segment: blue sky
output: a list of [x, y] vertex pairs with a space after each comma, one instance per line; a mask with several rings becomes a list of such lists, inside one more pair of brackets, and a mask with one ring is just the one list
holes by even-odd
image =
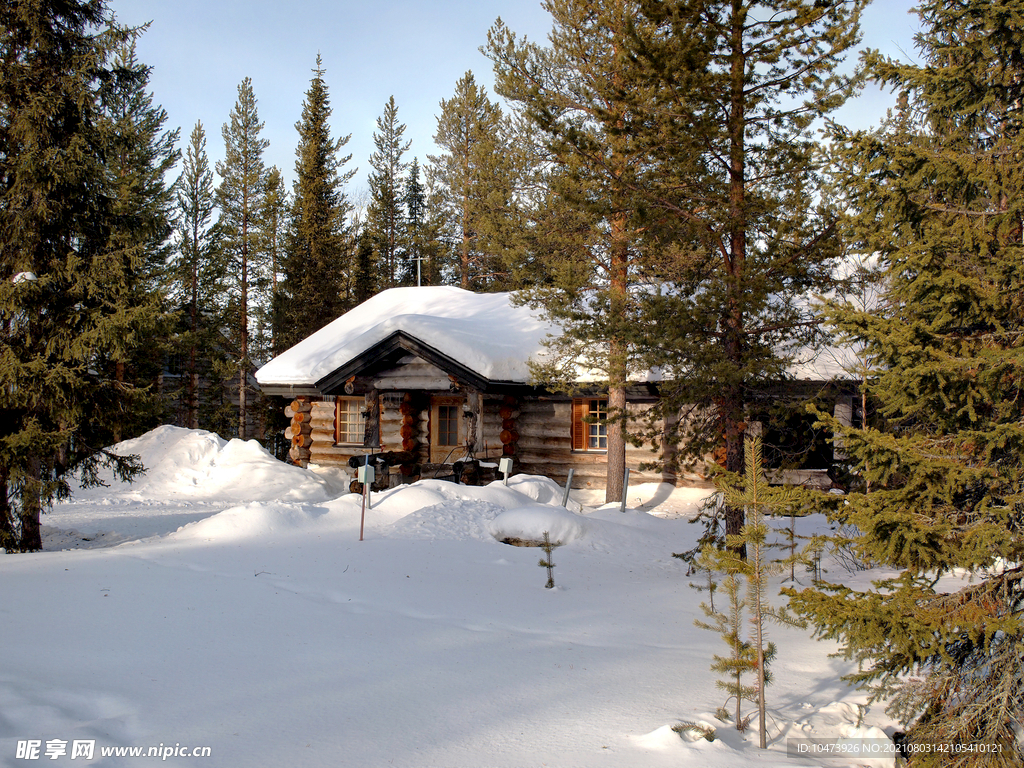
[[[364, 192], [374, 129], [388, 99], [392, 94], [412, 145], [406, 159], [437, 153], [432, 138], [441, 99], [451, 97], [458, 78], [471, 69], [479, 82], [491, 87], [491, 63], [478, 51], [491, 25], [499, 15], [514, 32], [542, 41], [551, 25], [538, 0], [290, 0], [109, 0], [109, 6], [123, 25], [152, 24], [137, 44], [139, 60], [153, 68], [150, 85], [155, 101], [168, 111], [168, 127], [180, 127], [182, 147], [198, 119], [205, 127], [211, 164], [223, 157], [221, 130], [236, 100], [238, 84], [250, 76], [269, 147], [264, 157], [267, 165], [278, 165], [289, 182], [293, 177], [296, 123], [318, 53], [322, 56], [333, 112], [333, 136], [353, 135], [345, 150], [354, 154], [348, 168], [360, 168], [347, 193], [355, 200]], [[914, 4], [908, 0], [880, 0], [868, 9], [863, 27], [864, 45], [898, 56], [912, 53], [912, 38], [918, 17], [906, 13]], [[841, 114], [843, 121], [862, 128], [876, 123], [892, 100], [873, 88]]]

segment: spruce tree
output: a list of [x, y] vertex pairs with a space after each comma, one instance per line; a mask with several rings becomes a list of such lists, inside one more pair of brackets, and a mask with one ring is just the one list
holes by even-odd
[[112, 55], [111, 68], [132, 76], [122, 78], [112, 87], [101, 89], [102, 127], [106, 136], [105, 163], [114, 216], [110, 235], [112, 248], [125, 253], [125, 275], [131, 283], [132, 305], [152, 308], [152, 324], [138, 330], [139, 336], [130, 355], [105, 361], [117, 381], [148, 395], [136, 399], [131, 409], [125, 409], [125, 425], [114, 432], [114, 440], [133, 436], [162, 422], [166, 417], [166, 406], [159, 392], [159, 378], [170, 349], [171, 319], [164, 301], [168, 287], [166, 269], [173, 250], [171, 235], [174, 225], [174, 190], [165, 180], [181, 156], [175, 146], [179, 135], [179, 130], [165, 130], [166, 111], [153, 103], [152, 95], [147, 90], [151, 69], [138, 62], [136, 55], [137, 30], [130, 30], [128, 37], [117, 45]]
[[1019, 729], [1024, 720], [1024, 565], [1024, 300], [1024, 178], [1021, 174], [1024, 65], [1024, 4], [1019, 0], [973, 0], [955, 5], [929, 0], [921, 5], [920, 64], [906, 64], [871, 53], [866, 60], [871, 77], [899, 93], [899, 110], [877, 132], [837, 133], [834, 162], [852, 212], [851, 229], [866, 253], [877, 253], [887, 286], [882, 306], [871, 312], [834, 304], [829, 317], [843, 334], [865, 344], [876, 374], [867, 387], [885, 422], [876, 428], [843, 430], [844, 450], [870, 484], [870, 493], [851, 493], [833, 512], [835, 521], [856, 527], [856, 548], [868, 563], [897, 571], [865, 591], [832, 584], [794, 594], [793, 604], [815, 621], [822, 635], [838, 639], [861, 668], [851, 678], [890, 700], [890, 711], [909, 723], [913, 766], [1005, 766], [1024, 763]]
[[331, 109], [320, 56], [304, 102], [301, 119], [295, 126], [299, 134], [290, 229], [287, 239], [283, 268], [284, 278], [279, 287], [280, 310], [277, 314], [279, 325], [274, 335], [281, 349], [291, 346], [336, 318], [352, 305], [350, 291], [352, 242], [347, 229], [347, 217], [351, 208], [343, 188], [356, 169], [341, 173], [341, 169], [352, 157], [338, 155], [351, 136], [331, 139], [329, 121]]
[[[697, 564], [701, 569], [726, 573], [724, 584], [729, 600], [729, 614], [721, 614], [702, 606], [714, 625], [698, 622], [698, 626], [718, 631], [729, 645], [731, 653], [729, 658], [716, 657], [712, 669], [728, 674], [728, 678], [721, 686], [736, 698], [736, 727], [742, 730], [741, 700], [747, 698], [758, 705], [759, 748], [767, 748], [766, 687], [770, 681], [768, 665], [775, 657], [776, 647], [766, 639], [766, 625], [769, 620], [790, 625], [799, 625], [784, 609], [772, 607], [767, 598], [768, 579], [783, 573], [784, 563], [768, 559], [769, 516], [791, 510], [800, 503], [799, 491], [791, 487], [773, 488], [764, 473], [762, 445], [759, 437], [748, 438], [745, 448], [745, 471], [742, 478], [727, 472], [716, 477], [716, 486], [722, 494], [724, 503], [745, 510], [745, 522], [739, 535], [726, 537], [726, 547], [721, 549], [706, 545]], [[740, 615], [744, 609], [750, 612], [751, 640], [743, 640], [740, 628]], [[742, 685], [742, 673], [752, 671], [757, 678], [754, 686]], [[746, 582], [746, 598], [739, 598], [739, 578]]]
[[408, 165], [401, 160], [403, 155], [409, 148], [412, 142], [402, 141], [406, 128], [397, 118], [397, 109], [393, 95], [385, 106], [383, 115], [377, 119], [377, 130], [373, 135], [375, 149], [370, 158], [370, 164], [373, 169], [368, 179], [371, 201], [367, 213], [366, 230], [374, 243], [381, 284], [386, 287], [393, 287], [400, 284], [408, 273], [406, 260], [407, 256], [402, 249], [402, 189], [403, 173]]
[[404, 210], [404, 216], [402, 237], [403, 247], [406, 252], [409, 274], [405, 277], [408, 283], [418, 285], [423, 284], [424, 263], [429, 249], [426, 226], [427, 202], [426, 192], [420, 178], [420, 164], [415, 156], [410, 164], [402, 192], [402, 203]]
[[250, 436], [249, 379], [253, 365], [250, 353], [250, 292], [265, 266], [259, 238], [259, 218], [266, 186], [267, 173], [262, 154], [270, 143], [259, 135], [264, 127], [258, 116], [257, 104], [250, 78], [246, 77], [238, 87], [238, 99], [222, 129], [225, 146], [225, 159], [215, 167], [222, 180], [216, 191], [216, 199], [221, 212], [220, 223], [223, 233], [223, 243], [235, 282], [230, 294], [229, 309], [231, 316], [230, 330], [237, 365], [238, 395], [238, 437], [245, 440]]
[[107, 453], [103, 448], [123, 422], [122, 409], [130, 409], [134, 392], [129, 383], [118, 383], [97, 361], [130, 359], [141, 330], [151, 325], [154, 310], [148, 301], [137, 305], [134, 278], [143, 269], [143, 249], [122, 246], [111, 236], [118, 218], [105, 162], [110, 136], [104, 124], [102, 99], [111, 89], [128, 88], [142, 73], [110, 66], [111, 53], [130, 33], [113, 25], [102, 2], [27, 0], [0, 4], [0, 105], [0, 318], [0, 535], [6, 549], [37, 550], [41, 548], [40, 514], [49, 502], [70, 492], [69, 473], [79, 471], [84, 482], [96, 484], [99, 464], [112, 464], [124, 479], [140, 468], [136, 460]]
[[374, 248], [372, 238], [364, 232], [360, 232], [355, 241], [355, 246], [351, 276], [351, 284], [350, 288], [352, 299], [354, 305], [360, 304], [370, 298], [378, 292], [376, 278], [379, 272], [375, 269]]
[[[225, 326], [226, 304], [224, 300], [228, 282], [226, 257], [221, 242], [221, 232], [213, 218], [215, 211], [213, 176], [206, 149], [206, 136], [201, 122], [197, 122], [192, 131], [185, 152], [182, 171], [175, 186], [178, 212], [178, 252], [171, 265], [171, 298], [180, 315], [179, 332], [175, 340], [176, 351], [181, 361], [182, 382], [176, 393], [178, 423], [192, 429], [202, 428], [228, 435], [218, 406], [225, 398], [221, 394], [229, 385], [218, 373], [227, 367], [222, 331]], [[203, 397], [202, 380], [206, 381], [207, 396]]]

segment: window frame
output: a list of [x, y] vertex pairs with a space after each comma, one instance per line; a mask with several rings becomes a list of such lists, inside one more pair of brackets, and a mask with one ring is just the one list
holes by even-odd
[[[607, 454], [607, 417], [608, 401], [607, 397], [585, 397], [572, 399], [572, 407], [571, 444], [573, 452], [599, 454]], [[597, 447], [590, 445], [595, 439], [598, 443]], [[597, 421], [592, 420], [596, 413]], [[604, 446], [600, 446], [603, 440]]]
[[[431, 462], [441, 463], [447, 461], [451, 456], [461, 457], [460, 449], [465, 449], [465, 398], [450, 396], [432, 396], [430, 404], [429, 446]], [[441, 421], [440, 416], [442, 408], [453, 408], [455, 419], [455, 444], [439, 444]]]
[[[364, 397], [344, 397], [340, 396], [335, 398], [334, 433], [335, 445], [364, 446], [365, 441], [366, 419]], [[357, 416], [355, 426], [358, 430], [358, 440], [347, 439], [353, 436], [352, 426], [346, 418], [346, 425], [350, 427], [345, 432], [345, 439], [342, 439], [342, 404], [346, 405], [344, 413], [348, 416], [354, 412]]]

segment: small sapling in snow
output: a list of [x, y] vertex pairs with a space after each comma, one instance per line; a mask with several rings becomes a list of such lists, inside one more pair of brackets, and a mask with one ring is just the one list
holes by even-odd
[[553, 572], [554, 565], [552, 557], [553, 551], [557, 544], [550, 541], [549, 533], [546, 530], [543, 534], [544, 542], [542, 546], [546, 556], [539, 561], [539, 566], [547, 568], [548, 578], [545, 587], [549, 589], [554, 587]]

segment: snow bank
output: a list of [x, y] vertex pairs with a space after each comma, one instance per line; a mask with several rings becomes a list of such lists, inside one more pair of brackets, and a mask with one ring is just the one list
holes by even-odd
[[[420, 540], [489, 540], [493, 538], [492, 521], [512, 510], [534, 509], [535, 526], [548, 524], [552, 533], [562, 532], [566, 541], [579, 535], [565, 519], [579, 517], [562, 509], [537, 504], [535, 498], [552, 498], [558, 487], [544, 478], [529, 478], [509, 488], [498, 482], [482, 487], [462, 485], [440, 480], [426, 480], [371, 494], [364, 521], [367, 537], [372, 538], [410, 538]], [[354, 494], [345, 494], [336, 499], [318, 504], [297, 504], [284, 501], [259, 501], [232, 507], [188, 526], [169, 537], [177, 541], [235, 541], [241, 539], [272, 538], [294, 533], [321, 533], [343, 529], [357, 530], [363, 513], [361, 496]]]
[[263, 538], [309, 531], [323, 532], [339, 525], [345, 527], [341, 510], [331, 510], [325, 506], [300, 505], [269, 502], [255, 502], [227, 509], [200, 521], [187, 525], [166, 537], [175, 542], [198, 541], [213, 541], [224, 542], [242, 539]]
[[327, 479], [312, 472], [277, 460], [255, 441], [225, 440], [210, 432], [162, 426], [137, 438], [119, 443], [110, 449], [116, 454], [139, 455], [147, 471], [129, 484], [122, 484], [107, 470], [103, 478], [110, 488], [89, 489], [76, 493], [76, 497], [124, 493], [137, 500], [160, 498], [192, 498], [214, 501], [244, 502], [277, 500], [298, 501], [323, 501], [337, 494]]
[[[26, 740], [95, 740], [97, 750], [117, 745], [211, 745], [205, 768], [381, 765], [516, 768], [526, 765], [670, 768], [732, 768], [738, 765], [815, 765], [853, 768], [866, 760], [789, 760], [787, 739], [882, 739], [891, 722], [842, 680], [855, 666], [831, 655], [838, 648], [792, 626], [770, 629], [780, 649], [769, 699], [769, 750], [756, 749], [756, 727], [741, 732], [710, 714], [725, 698], [709, 665], [722, 644], [716, 634], [695, 628], [701, 597], [688, 588], [684, 565], [671, 554], [692, 547], [701, 530], [682, 519], [694, 500], [678, 489], [652, 487], [642, 509], [609, 506], [578, 515], [561, 508], [561, 488], [544, 478], [520, 477], [479, 488], [433, 480], [371, 494], [364, 542], [358, 541], [362, 498], [348, 493], [332, 499], [318, 476], [274, 461], [255, 445], [166, 427], [118, 447], [141, 455], [152, 469], [140, 483], [84, 492], [46, 516], [59, 527], [113, 531], [88, 543], [92, 549], [0, 557], [5, 599], [0, 645], [19, 662], [0, 673], [0, 763], [8, 765]], [[557, 540], [578, 542], [555, 555], [557, 589], [546, 590], [537, 551], [502, 546], [495, 534], [539, 539], [546, 530]], [[713, 742], [671, 730], [679, 722], [702, 722], [717, 731]], [[822, 526], [820, 519], [798, 519], [803, 536]], [[276, 488], [315, 500], [268, 499]], [[76, 766], [69, 753], [46, 764]], [[132, 761], [110, 758], [103, 766], [129, 766]], [[199, 765], [195, 760], [170, 759], [166, 765]]]
[[546, 532], [550, 541], [559, 545], [565, 545], [583, 536], [586, 529], [586, 519], [561, 507], [544, 506], [535, 504], [506, 511], [499, 515], [490, 522], [489, 529], [492, 535], [498, 540], [511, 539], [520, 539], [530, 541], [543, 541]]

